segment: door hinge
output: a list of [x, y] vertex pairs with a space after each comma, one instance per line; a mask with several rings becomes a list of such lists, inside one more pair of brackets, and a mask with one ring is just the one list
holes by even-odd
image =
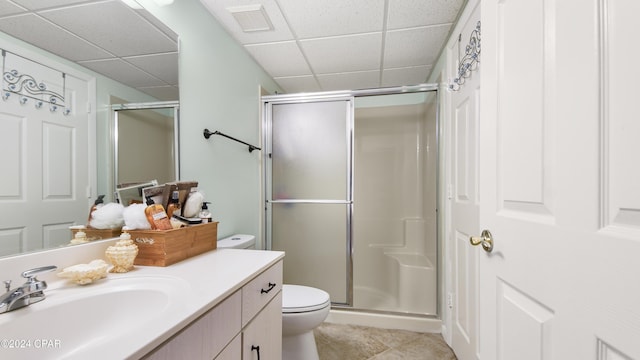
[[86, 109], [87, 113], [91, 113], [92, 105], [91, 107], [91, 102], [87, 102], [86, 105]]
[[453, 197], [453, 188], [452, 184], [448, 184], [447, 187], [447, 199], [452, 199]]
[[448, 293], [447, 296], [447, 307], [450, 309], [454, 308], [453, 307], [453, 295], [452, 293]]

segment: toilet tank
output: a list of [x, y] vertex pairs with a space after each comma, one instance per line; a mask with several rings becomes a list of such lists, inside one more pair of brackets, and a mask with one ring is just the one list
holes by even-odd
[[247, 249], [255, 249], [255, 236], [251, 235], [241, 234], [236, 234], [231, 236], [221, 239], [217, 241], [217, 248], [221, 249], [224, 248]]

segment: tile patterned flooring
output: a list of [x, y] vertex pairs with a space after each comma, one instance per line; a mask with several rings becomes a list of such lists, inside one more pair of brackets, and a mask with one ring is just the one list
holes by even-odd
[[456, 360], [456, 356], [440, 334], [421, 333], [402, 330], [391, 330], [351, 325], [335, 324], [325, 322], [315, 329], [314, 333], [317, 345], [320, 360], [409, 360], [413, 359], [420, 360]]

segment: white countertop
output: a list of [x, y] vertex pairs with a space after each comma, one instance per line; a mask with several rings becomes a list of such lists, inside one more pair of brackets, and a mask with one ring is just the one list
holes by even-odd
[[[101, 334], [98, 338], [72, 352], [41, 349], [36, 352], [0, 348], [0, 358], [22, 358], [22, 355], [37, 355], [39, 359], [58, 358], [64, 353], [65, 358], [80, 359], [137, 359], [143, 356], [168, 339], [181, 329], [225, 299], [260, 273], [274, 264], [284, 257], [284, 252], [238, 249], [219, 249], [202, 254], [166, 267], [137, 266], [130, 272], [123, 274], [109, 274], [107, 278], [85, 286], [79, 286], [65, 280], [47, 280], [50, 286], [45, 292], [47, 297], [53, 299], [68, 295], [78, 294], [83, 291], [101, 291], [118, 282], [119, 279], [138, 279], [153, 278], [177, 279], [181, 285], [181, 289], [175, 299], [171, 298], [172, 306], [170, 310], [159, 313], [152, 321], [142, 322], [133, 315], [122, 332]], [[64, 348], [64, 339], [56, 335], [73, 331], [94, 330], [102, 324], [87, 323], [83, 318], [74, 318], [73, 314], [69, 314], [68, 321], [54, 324], [44, 322], [41, 328], [33, 329], [33, 339], [60, 340], [60, 346]], [[46, 306], [48, 298], [41, 302], [9, 313], [0, 314], [0, 322], [19, 321], [21, 314], [38, 311], [38, 306]], [[122, 303], [122, 307], [145, 307], [145, 298], [136, 303]], [[0, 338], [10, 338], [11, 334], [1, 333]]]

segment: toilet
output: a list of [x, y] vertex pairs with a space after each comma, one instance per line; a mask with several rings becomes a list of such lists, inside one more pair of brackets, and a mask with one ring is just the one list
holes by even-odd
[[[331, 302], [329, 294], [323, 290], [306, 286], [284, 284], [282, 288], [282, 332], [283, 336], [282, 347], [282, 360], [319, 360], [313, 330], [323, 322], [329, 314]], [[217, 248], [255, 249], [255, 236], [249, 235], [237, 234], [217, 241]]]

